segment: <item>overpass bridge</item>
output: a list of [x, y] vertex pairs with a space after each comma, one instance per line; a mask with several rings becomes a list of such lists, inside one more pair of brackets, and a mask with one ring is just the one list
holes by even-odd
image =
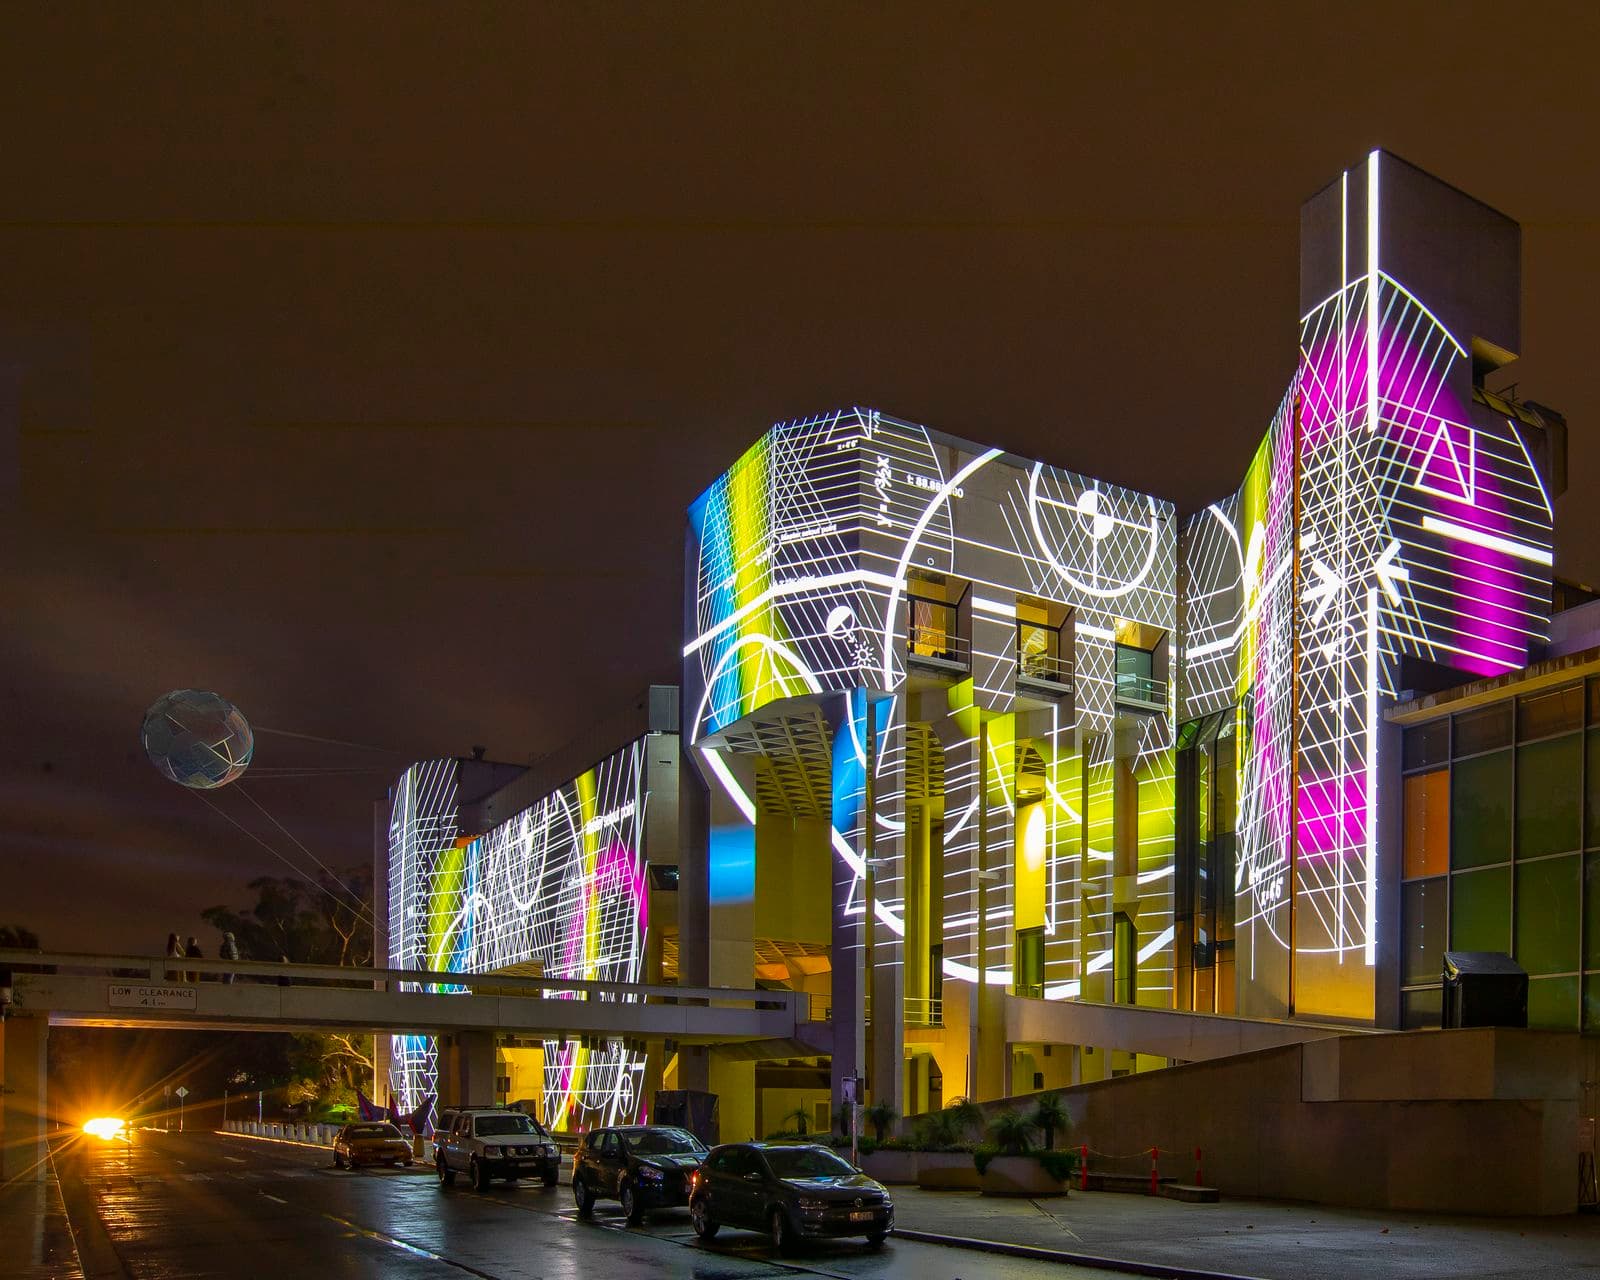
[[127, 1027], [264, 1031], [358, 1031], [382, 1034], [427, 1034], [441, 1037], [441, 1105], [492, 1100], [496, 1036], [515, 1033], [549, 1039], [587, 1035], [629, 1037], [688, 1046], [739, 1045], [739, 1053], [778, 1058], [793, 1056], [819, 1039], [809, 1023], [810, 997], [791, 991], [642, 985], [536, 977], [179, 958], [0, 950], [0, 975], [11, 973], [9, 997], [0, 976], [0, 1182], [41, 1168], [48, 1115], [46, 1052], [49, 1026]]

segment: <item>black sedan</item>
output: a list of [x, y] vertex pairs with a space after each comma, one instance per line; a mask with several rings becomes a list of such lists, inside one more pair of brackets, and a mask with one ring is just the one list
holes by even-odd
[[588, 1134], [574, 1155], [572, 1182], [574, 1201], [580, 1213], [587, 1215], [598, 1198], [618, 1198], [629, 1223], [637, 1223], [651, 1210], [687, 1205], [690, 1177], [706, 1155], [706, 1148], [686, 1129], [664, 1126], [625, 1126], [595, 1130]]
[[880, 1246], [893, 1227], [893, 1204], [885, 1188], [824, 1146], [745, 1143], [718, 1146], [706, 1158], [691, 1194], [690, 1209], [696, 1235], [710, 1241], [723, 1224], [766, 1232], [779, 1252], [789, 1252], [801, 1239], [864, 1236], [869, 1246]]

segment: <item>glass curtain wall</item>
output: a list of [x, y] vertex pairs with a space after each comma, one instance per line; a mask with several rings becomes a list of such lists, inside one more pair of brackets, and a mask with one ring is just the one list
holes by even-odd
[[1231, 708], [1183, 725], [1179, 730], [1176, 772], [1177, 835], [1175, 881], [1176, 1005], [1188, 1011], [1235, 1012], [1234, 907], [1236, 784], [1235, 710]]
[[1590, 679], [1499, 701], [1410, 728], [1404, 736], [1401, 1009], [1403, 1027], [1440, 1025], [1442, 958], [1446, 949], [1510, 953], [1529, 974], [1529, 1023], [1539, 1028], [1600, 1031], [1600, 745], [1600, 682]]

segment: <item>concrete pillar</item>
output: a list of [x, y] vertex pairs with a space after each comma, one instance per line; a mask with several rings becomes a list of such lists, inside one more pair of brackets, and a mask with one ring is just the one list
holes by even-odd
[[490, 1106], [496, 1104], [495, 1089], [496, 1058], [495, 1047], [495, 1033], [491, 1031], [467, 1031], [441, 1037], [439, 1083], [442, 1106]]
[[13, 1016], [0, 1020], [0, 1150], [0, 1182], [44, 1179], [47, 1153], [47, 1065], [48, 1019], [44, 1016]]

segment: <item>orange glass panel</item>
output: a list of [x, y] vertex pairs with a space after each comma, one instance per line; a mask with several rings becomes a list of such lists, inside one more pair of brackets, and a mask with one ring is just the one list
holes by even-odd
[[1449, 865], [1449, 773], [1442, 769], [1433, 772], [1405, 777], [1404, 783], [1404, 843], [1403, 878], [1412, 879], [1445, 874]]

